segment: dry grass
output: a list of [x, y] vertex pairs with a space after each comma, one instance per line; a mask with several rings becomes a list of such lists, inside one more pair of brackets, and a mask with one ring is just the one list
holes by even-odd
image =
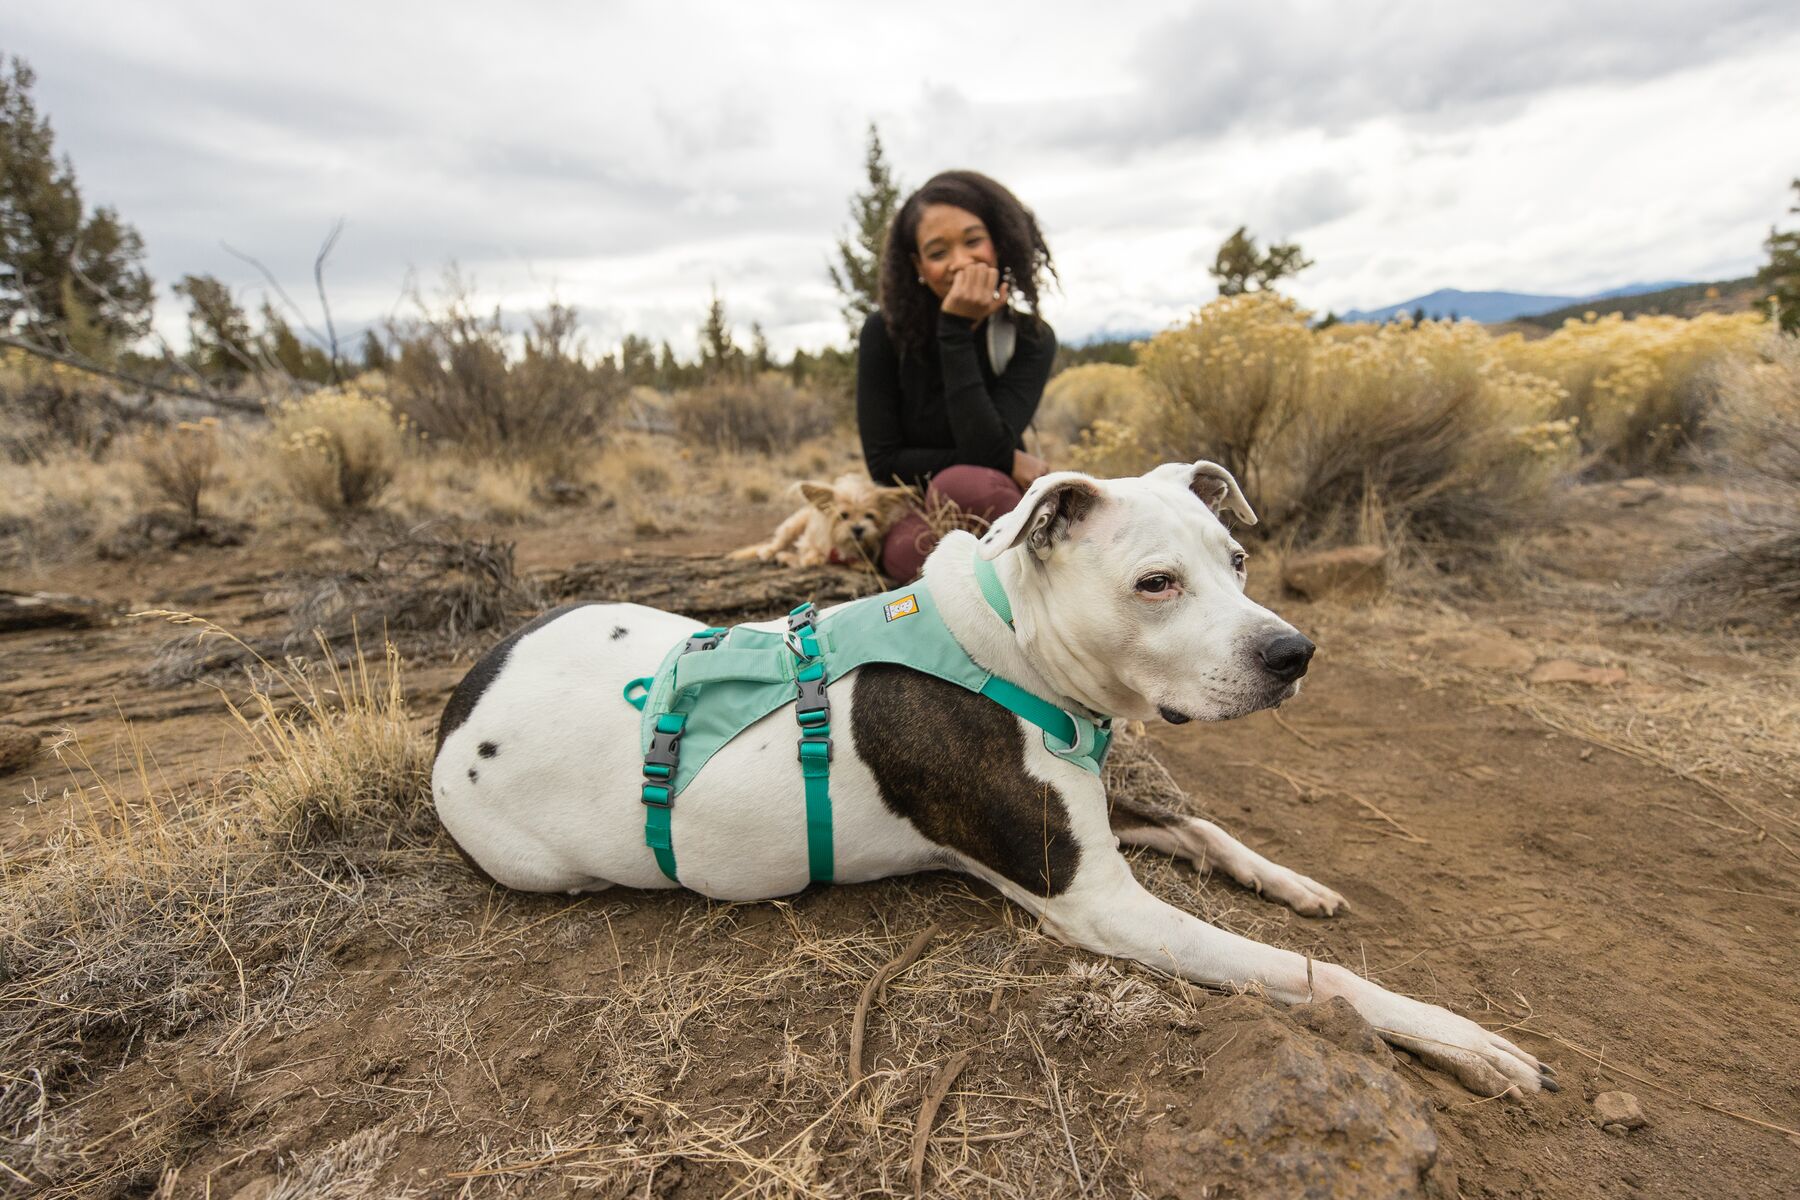
[[678, 434], [685, 444], [741, 453], [779, 454], [804, 441], [831, 432], [835, 419], [832, 405], [823, 395], [795, 387], [783, 374], [767, 373], [747, 379], [724, 379], [675, 394], [668, 405]]
[[33, 463], [0, 463], [0, 556], [32, 564], [60, 562], [91, 547], [94, 541], [124, 524], [139, 506], [132, 477], [112, 463], [95, 460], [85, 455], [67, 452]]
[[196, 1098], [171, 1103], [166, 1120], [149, 1121], [129, 1147], [87, 1137], [79, 1113], [56, 1102], [156, 1044], [211, 1022], [219, 1038], [240, 1043], [259, 1027], [297, 1016], [296, 992], [323, 972], [328, 948], [373, 919], [404, 919], [441, 902], [440, 886], [420, 874], [415, 856], [433, 837], [427, 781], [431, 750], [406, 711], [397, 654], [389, 645], [373, 662], [358, 652], [349, 667], [315, 674], [269, 664], [243, 704], [228, 703], [230, 715], [248, 743], [248, 765], [207, 793], [168, 794], [150, 752], [134, 738], [122, 772], [101, 771], [72, 736], [58, 743], [57, 754], [70, 771], [69, 815], [60, 831], [38, 848], [5, 863], [0, 894], [0, 1063], [0, 1160], [42, 1185], [87, 1189], [137, 1176], [161, 1153], [172, 1153]]
[[142, 471], [151, 492], [171, 505], [193, 525], [200, 521], [202, 496], [218, 482], [220, 450], [219, 422], [214, 418], [195, 422], [182, 422], [171, 428], [148, 432], [139, 436], [131, 454]]
[[1800, 619], [1800, 338], [1773, 334], [1765, 342], [1762, 362], [1729, 364], [1719, 372], [1719, 397], [1707, 421], [1713, 439], [1707, 459], [1726, 481], [1732, 495], [1729, 515], [1710, 524], [1708, 544], [1666, 579], [1671, 607], [1685, 615], [1715, 621], [1722, 617], [1743, 616], [1793, 624]]

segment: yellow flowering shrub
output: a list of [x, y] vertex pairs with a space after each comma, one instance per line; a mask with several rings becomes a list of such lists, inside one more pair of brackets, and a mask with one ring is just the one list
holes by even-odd
[[1148, 462], [1209, 457], [1233, 471], [1267, 524], [1301, 540], [1394, 539], [1408, 534], [1439, 543], [1478, 544], [1519, 519], [1521, 510], [1541, 498], [1572, 458], [1574, 423], [1557, 423], [1562, 391], [1553, 381], [1507, 367], [1489, 334], [1473, 323], [1430, 322], [1310, 329], [1306, 312], [1279, 294], [1255, 293], [1220, 299], [1147, 345], [1139, 360], [1154, 397], [1150, 418], [1139, 431]]
[[1123, 477], [1142, 474], [1159, 463], [1152, 452], [1145, 448], [1137, 426], [1107, 417], [1097, 417], [1087, 427], [1082, 429], [1073, 445], [1068, 448], [1066, 456], [1069, 468], [1105, 478]]
[[1502, 359], [1509, 367], [1556, 381], [1567, 394], [1555, 415], [1576, 420], [1583, 451], [1628, 472], [1639, 472], [1667, 466], [1697, 436], [1712, 398], [1718, 367], [1748, 358], [1768, 328], [1758, 313], [1705, 314], [1689, 319], [1671, 316], [1641, 316], [1629, 321], [1617, 313], [1602, 318], [1590, 313], [1580, 320], [1571, 319], [1550, 336], [1529, 341], [1514, 333], [1495, 340]]
[[1307, 314], [1292, 301], [1269, 291], [1219, 298], [1184, 325], [1157, 335], [1140, 351], [1139, 366], [1152, 393], [1155, 437], [1175, 458], [1208, 457], [1231, 470], [1248, 492], [1257, 488], [1268, 451], [1277, 446], [1288, 425], [1305, 408], [1317, 340], [1307, 326]]
[[360, 383], [320, 391], [278, 405], [272, 413], [272, 431], [276, 461], [288, 486], [298, 498], [330, 514], [366, 508], [388, 487], [405, 450], [406, 424], [380, 392]]
[[1037, 429], [1073, 446], [1101, 419], [1126, 427], [1144, 424], [1150, 399], [1150, 391], [1143, 372], [1133, 367], [1110, 363], [1090, 363], [1069, 368], [1055, 375], [1046, 387], [1035, 417]]

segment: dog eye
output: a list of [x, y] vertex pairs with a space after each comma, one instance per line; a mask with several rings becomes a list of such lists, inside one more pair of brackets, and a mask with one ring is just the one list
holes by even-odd
[[1245, 570], [1247, 558], [1247, 553], [1241, 550], [1233, 551], [1231, 559], [1232, 565], [1235, 571], [1241, 572]]
[[1165, 592], [1175, 584], [1173, 580], [1168, 574], [1152, 574], [1139, 580], [1136, 586], [1138, 591], [1150, 594], [1159, 594]]

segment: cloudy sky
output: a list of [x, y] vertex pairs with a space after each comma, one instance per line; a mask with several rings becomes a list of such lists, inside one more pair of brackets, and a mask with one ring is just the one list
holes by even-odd
[[1064, 340], [1163, 327], [1215, 293], [1205, 269], [1218, 242], [1241, 222], [1260, 235], [1298, 239], [1316, 263], [1290, 290], [1316, 310], [1379, 306], [1444, 286], [1572, 294], [1644, 280], [1728, 278], [1750, 272], [1800, 170], [1800, 24], [1784, 0], [1573, 2], [1495, 6], [1427, 2], [913, 4], [880, 10], [838, 3], [485, 3], [310, 0], [305, 6], [181, 0], [150, 4], [60, 0], [8, 7], [0, 44], [38, 71], [36, 94], [92, 203], [111, 203], [144, 234], [160, 295], [159, 327], [180, 343], [184, 320], [167, 287], [185, 272], [219, 274], [260, 304], [262, 280], [225, 245], [262, 259], [315, 319], [310, 260], [335, 219], [347, 222], [327, 274], [339, 326], [356, 327], [394, 311], [410, 273], [429, 291], [454, 259], [488, 300], [522, 311], [553, 293], [579, 309], [596, 350], [631, 330], [687, 348], [713, 286], [740, 330], [759, 319], [778, 351], [845, 340], [825, 265], [860, 175], [866, 125], [876, 120], [904, 186], [946, 167], [972, 166], [1003, 180], [1039, 213], [1064, 283], [1045, 307]]

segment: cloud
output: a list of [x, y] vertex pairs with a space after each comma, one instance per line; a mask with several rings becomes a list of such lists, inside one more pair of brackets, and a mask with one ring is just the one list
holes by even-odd
[[1265, 131], [1311, 127], [1340, 132], [1370, 118], [1395, 115], [1428, 120], [1467, 120], [1471, 113], [1508, 114], [1532, 97], [1570, 86], [1637, 82], [1704, 65], [1791, 31], [1792, 8], [1778, 0], [1723, 0], [1705, 5], [1666, 0], [1533, 6], [1530, 10], [1418, 0], [1393, 0], [1379, 5], [1311, 4], [1250, 6], [1211, 0], [1144, 31], [1136, 57], [1141, 87], [1115, 101], [1057, 115], [1059, 143], [1118, 156], [1174, 141], [1215, 137], [1241, 127]]
[[[222, 241], [257, 255], [305, 302], [315, 248], [337, 217], [349, 223], [327, 275], [342, 326], [382, 318], [412, 269], [428, 286], [451, 259], [469, 270], [486, 299], [522, 309], [555, 291], [580, 310], [595, 345], [634, 331], [687, 350], [714, 285], [742, 331], [759, 319], [780, 350], [843, 338], [824, 265], [861, 175], [863, 132], [875, 118], [904, 184], [950, 166], [973, 166], [1003, 180], [1039, 212], [1064, 277], [1048, 313], [1070, 340], [1103, 329], [1150, 329], [1213, 295], [1205, 267], [1219, 241], [1240, 223], [1267, 238], [1299, 238], [1317, 264], [1294, 288], [1318, 307], [1368, 306], [1438, 286], [1556, 288], [1587, 273], [1604, 283], [1738, 268], [1752, 260], [1794, 168], [1771, 155], [1800, 123], [1795, 38], [1774, 3], [1579, 5], [1502, 10], [1405, 3], [1093, 7], [1000, 3], [972, 22], [965, 7], [928, 3], [847, 24], [836, 5], [544, 5], [496, 13], [490, 6], [321, 0], [290, 13], [211, 0], [130, 6], [68, 0], [12, 13], [8, 43], [39, 69], [38, 96], [91, 201], [112, 204], [144, 234], [163, 291], [184, 273], [214, 272], [255, 297], [259, 277], [220, 247]], [[159, 327], [178, 332], [182, 313], [165, 299]]]

